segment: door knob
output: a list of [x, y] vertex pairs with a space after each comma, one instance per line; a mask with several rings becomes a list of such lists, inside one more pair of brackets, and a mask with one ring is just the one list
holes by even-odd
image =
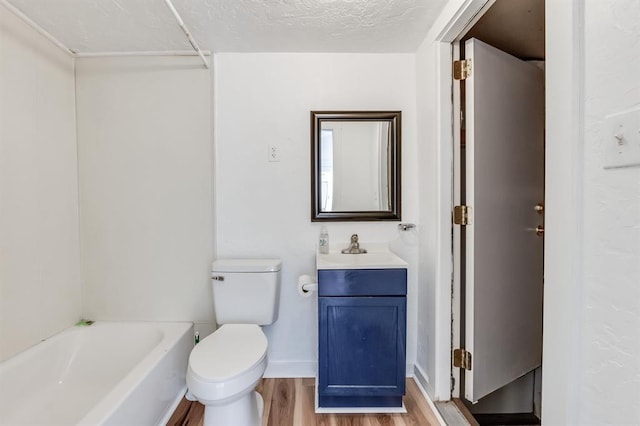
[[538, 225], [535, 230], [536, 230], [536, 235], [541, 236], [545, 235], [544, 234], [544, 226], [542, 225]]

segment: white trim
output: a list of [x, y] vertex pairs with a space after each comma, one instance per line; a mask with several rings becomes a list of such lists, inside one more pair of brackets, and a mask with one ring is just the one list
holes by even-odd
[[210, 65], [204, 56], [198, 44], [190, 32], [173, 4], [171, 0], [164, 0], [167, 6], [173, 14], [179, 25], [182, 30], [187, 38], [189, 42], [204, 64], [205, 68], [209, 69]]
[[[452, 53], [450, 43], [440, 43], [438, 44], [437, 61], [437, 77], [440, 82], [447, 82], [437, 86], [437, 96], [440, 106], [437, 110], [438, 133], [437, 158], [437, 183], [436, 244], [436, 267], [435, 274], [436, 282], [435, 343], [437, 347], [434, 392], [434, 397], [438, 400], [450, 400], [451, 354], [452, 343], [451, 338], [452, 296], [451, 291], [453, 268], [452, 236], [453, 176], [453, 128], [452, 121], [453, 117], [452, 92]], [[444, 365], [448, 368], [437, 368]]]
[[430, 35], [435, 32], [431, 39], [435, 41], [449, 44], [457, 39], [460, 35], [476, 18], [478, 14], [489, 3], [495, 0], [450, 0], [446, 7], [445, 11], [441, 14], [429, 33]]
[[403, 414], [408, 413], [403, 399], [401, 407], [319, 407], [319, 395], [318, 390], [317, 379], [316, 377], [315, 394], [315, 413], [320, 414], [363, 414], [398, 413]]
[[0, 0], [0, 5], [4, 6], [6, 9], [64, 52], [74, 58], [109, 57], [144, 56], [200, 56], [207, 68], [210, 68], [209, 64], [204, 57], [207, 56], [212, 56], [212, 52], [207, 50], [201, 50], [196, 44], [193, 50], [179, 50], [157, 51], [128, 51], [106, 52], [75, 52], [66, 46], [59, 40], [10, 3], [9, 0]]
[[[189, 50], [179, 50], [175, 51], [125, 51], [103, 52], [94, 52], [76, 53], [74, 56], [78, 58], [107, 57], [141, 56], [200, 56], [196, 52]], [[211, 51], [202, 51], [203, 55], [207, 56], [211, 56]]]
[[413, 378], [415, 373], [414, 374], [415, 364], [411, 363], [407, 363], [406, 365], [406, 369], [405, 371], [406, 377], [411, 378]]
[[161, 419], [157, 424], [160, 425], [166, 425], [185, 395], [187, 391], [187, 386], [185, 385], [178, 393], [175, 398], [169, 406], [165, 412]]
[[437, 110], [438, 135], [437, 158], [437, 183], [436, 244], [435, 274], [436, 284], [435, 288], [436, 310], [434, 317], [436, 322], [435, 345], [436, 343], [434, 396], [435, 400], [444, 401], [449, 400], [451, 395], [451, 387], [450, 383], [451, 373], [451, 283], [453, 271], [453, 242], [451, 232], [453, 225], [451, 218], [451, 213], [453, 206], [453, 135], [452, 74], [451, 69], [452, 59], [451, 44], [438, 42], [436, 73], [438, 79], [437, 94], [439, 106]]
[[584, 6], [582, 1], [545, 0], [546, 76], [546, 160], [545, 181], [553, 183], [546, 186], [545, 203], [545, 288], [544, 293], [542, 419], [543, 424], [573, 424], [579, 422], [578, 398], [580, 386], [580, 349], [581, 329], [580, 322], [582, 299], [581, 283], [582, 277], [583, 181], [584, 160], [583, 155], [584, 56], [583, 49]]
[[33, 29], [52, 43], [60, 49], [69, 55], [73, 57], [74, 56], [74, 52], [43, 28], [28, 17], [21, 11], [6, 0], [0, 0], [0, 4], [1, 4], [9, 11]]
[[269, 361], [268, 365], [264, 374], [264, 378], [299, 378], [316, 377], [318, 365], [316, 361]]
[[[461, 284], [460, 268], [455, 268], [456, 265], [460, 265], [461, 259], [461, 226], [454, 226], [452, 234], [453, 238], [452, 244], [453, 250], [452, 269], [452, 348], [461, 348]], [[461, 119], [460, 114], [453, 114], [452, 117], [454, 132], [453, 139], [453, 162], [452, 167], [453, 173], [452, 177], [453, 189], [453, 205], [461, 205], [461, 186], [457, 179], [462, 176], [460, 170], [461, 159], [460, 132], [456, 130], [461, 128]], [[451, 375], [455, 381], [451, 391], [451, 398], [460, 398], [461, 369], [452, 369]], [[453, 111], [459, 111], [461, 107], [460, 88], [460, 82], [454, 82], [453, 87]], [[457, 40], [452, 43], [452, 61], [460, 60], [460, 44]]]
[[[466, 11], [465, 18], [470, 20], [465, 24], [463, 29], [459, 31], [458, 36], [452, 42], [457, 42], [461, 41], [464, 37], [482, 17], [494, 4], [497, 0], [486, 0], [486, 1], [479, 10], [475, 8], [475, 6], [471, 9]], [[472, 14], [471, 19], [466, 16], [471, 14]], [[459, 25], [455, 25], [456, 30]], [[460, 21], [461, 23], [465, 21]]]
[[441, 426], [447, 426], [447, 425], [444, 419], [441, 415], [439, 411], [436, 407], [434, 403], [431, 399], [428, 393], [423, 385], [423, 382], [418, 378], [421, 376], [426, 379], [426, 375], [419, 366], [416, 365], [415, 368], [417, 374], [415, 375], [414, 380], [418, 388], [422, 394], [424, 398]]
[[[315, 361], [270, 361], [263, 376], [266, 378], [300, 378], [317, 377], [318, 363]], [[414, 377], [414, 370], [416, 366], [411, 363], [406, 363], [406, 377]]]
[[433, 385], [433, 398], [439, 401], [446, 401], [450, 399], [451, 355], [452, 342], [451, 329], [452, 302], [451, 287], [453, 259], [451, 231], [452, 227], [451, 212], [453, 200], [453, 132], [452, 77], [451, 73], [452, 53], [451, 44], [492, 0], [450, 0], [430, 31], [425, 42], [437, 44], [437, 118], [438, 128], [437, 165], [437, 193], [436, 272], [436, 298], [435, 381]]
[[428, 374], [417, 364], [414, 366], [414, 373], [412, 377], [419, 382], [422, 387], [426, 391], [428, 395], [434, 395], [434, 390], [430, 382]]

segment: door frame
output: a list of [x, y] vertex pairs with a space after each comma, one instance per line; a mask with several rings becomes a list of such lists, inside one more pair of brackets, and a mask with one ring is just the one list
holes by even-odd
[[[578, 359], [581, 303], [582, 232], [584, 219], [582, 211], [583, 183], [583, 146], [584, 62], [583, 45], [584, 7], [581, 2], [570, 0], [545, 0], [545, 37], [546, 41], [545, 76], [546, 87], [545, 116], [546, 129], [545, 176], [546, 187], [545, 202], [545, 255], [544, 260], [545, 282], [543, 336], [543, 378], [542, 415], [544, 423], [566, 423], [577, 417], [578, 405], [576, 399], [580, 366], [571, 360]], [[489, 0], [449, 0], [428, 34], [425, 43], [434, 43], [436, 52], [437, 187], [436, 250], [436, 331], [435, 347], [436, 375], [432, 398], [436, 400], [449, 400], [451, 396], [450, 382], [451, 370], [452, 269], [453, 259], [452, 245], [453, 161], [452, 44]]]

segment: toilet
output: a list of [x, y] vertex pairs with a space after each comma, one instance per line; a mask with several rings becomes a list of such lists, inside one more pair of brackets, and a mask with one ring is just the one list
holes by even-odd
[[257, 426], [261, 424], [263, 408], [263, 399], [255, 390], [267, 366], [267, 339], [260, 326], [271, 324], [276, 321], [278, 315], [281, 261], [277, 259], [225, 259], [215, 261], [212, 266], [212, 286], [216, 321], [221, 327], [198, 343], [190, 354], [186, 378], [188, 388], [187, 399], [200, 401], [205, 407], [203, 426]]

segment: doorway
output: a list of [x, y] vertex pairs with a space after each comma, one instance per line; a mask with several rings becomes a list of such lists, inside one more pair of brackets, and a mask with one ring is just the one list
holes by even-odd
[[[454, 59], [476, 61], [477, 67], [463, 65], [460, 70], [479, 74], [467, 81], [459, 74], [454, 85], [454, 205], [463, 207], [453, 211], [458, 223], [453, 229], [454, 267], [452, 318], [453, 366], [452, 371], [452, 398], [458, 398], [458, 405], [470, 416], [469, 421], [483, 424], [537, 424], [541, 411], [542, 302], [544, 204], [544, 0], [497, 0], [488, 2], [464, 29], [452, 44]], [[502, 89], [507, 97], [524, 90], [522, 81], [513, 83], [512, 73], [518, 73], [517, 79], [541, 79], [541, 88], [504, 100], [495, 97]], [[540, 121], [536, 124], [514, 112], [526, 103], [526, 114], [534, 114]], [[507, 123], [505, 132], [496, 131], [497, 124], [487, 119]], [[543, 93], [533, 106], [522, 98], [536, 98], [538, 92]], [[519, 179], [518, 167], [531, 179]], [[475, 107], [468, 102], [475, 97], [482, 99]], [[493, 84], [492, 88], [476, 93], [479, 87]], [[520, 195], [535, 186], [528, 198]], [[520, 269], [524, 279], [514, 279]], [[482, 71], [493, 75], [481, 79]], [[499, 248], [512, 247], [499, 254]], [[486, 67], [480, 67], [483, 56]], [[520, 197], [521, 204], [514, 203]]]

